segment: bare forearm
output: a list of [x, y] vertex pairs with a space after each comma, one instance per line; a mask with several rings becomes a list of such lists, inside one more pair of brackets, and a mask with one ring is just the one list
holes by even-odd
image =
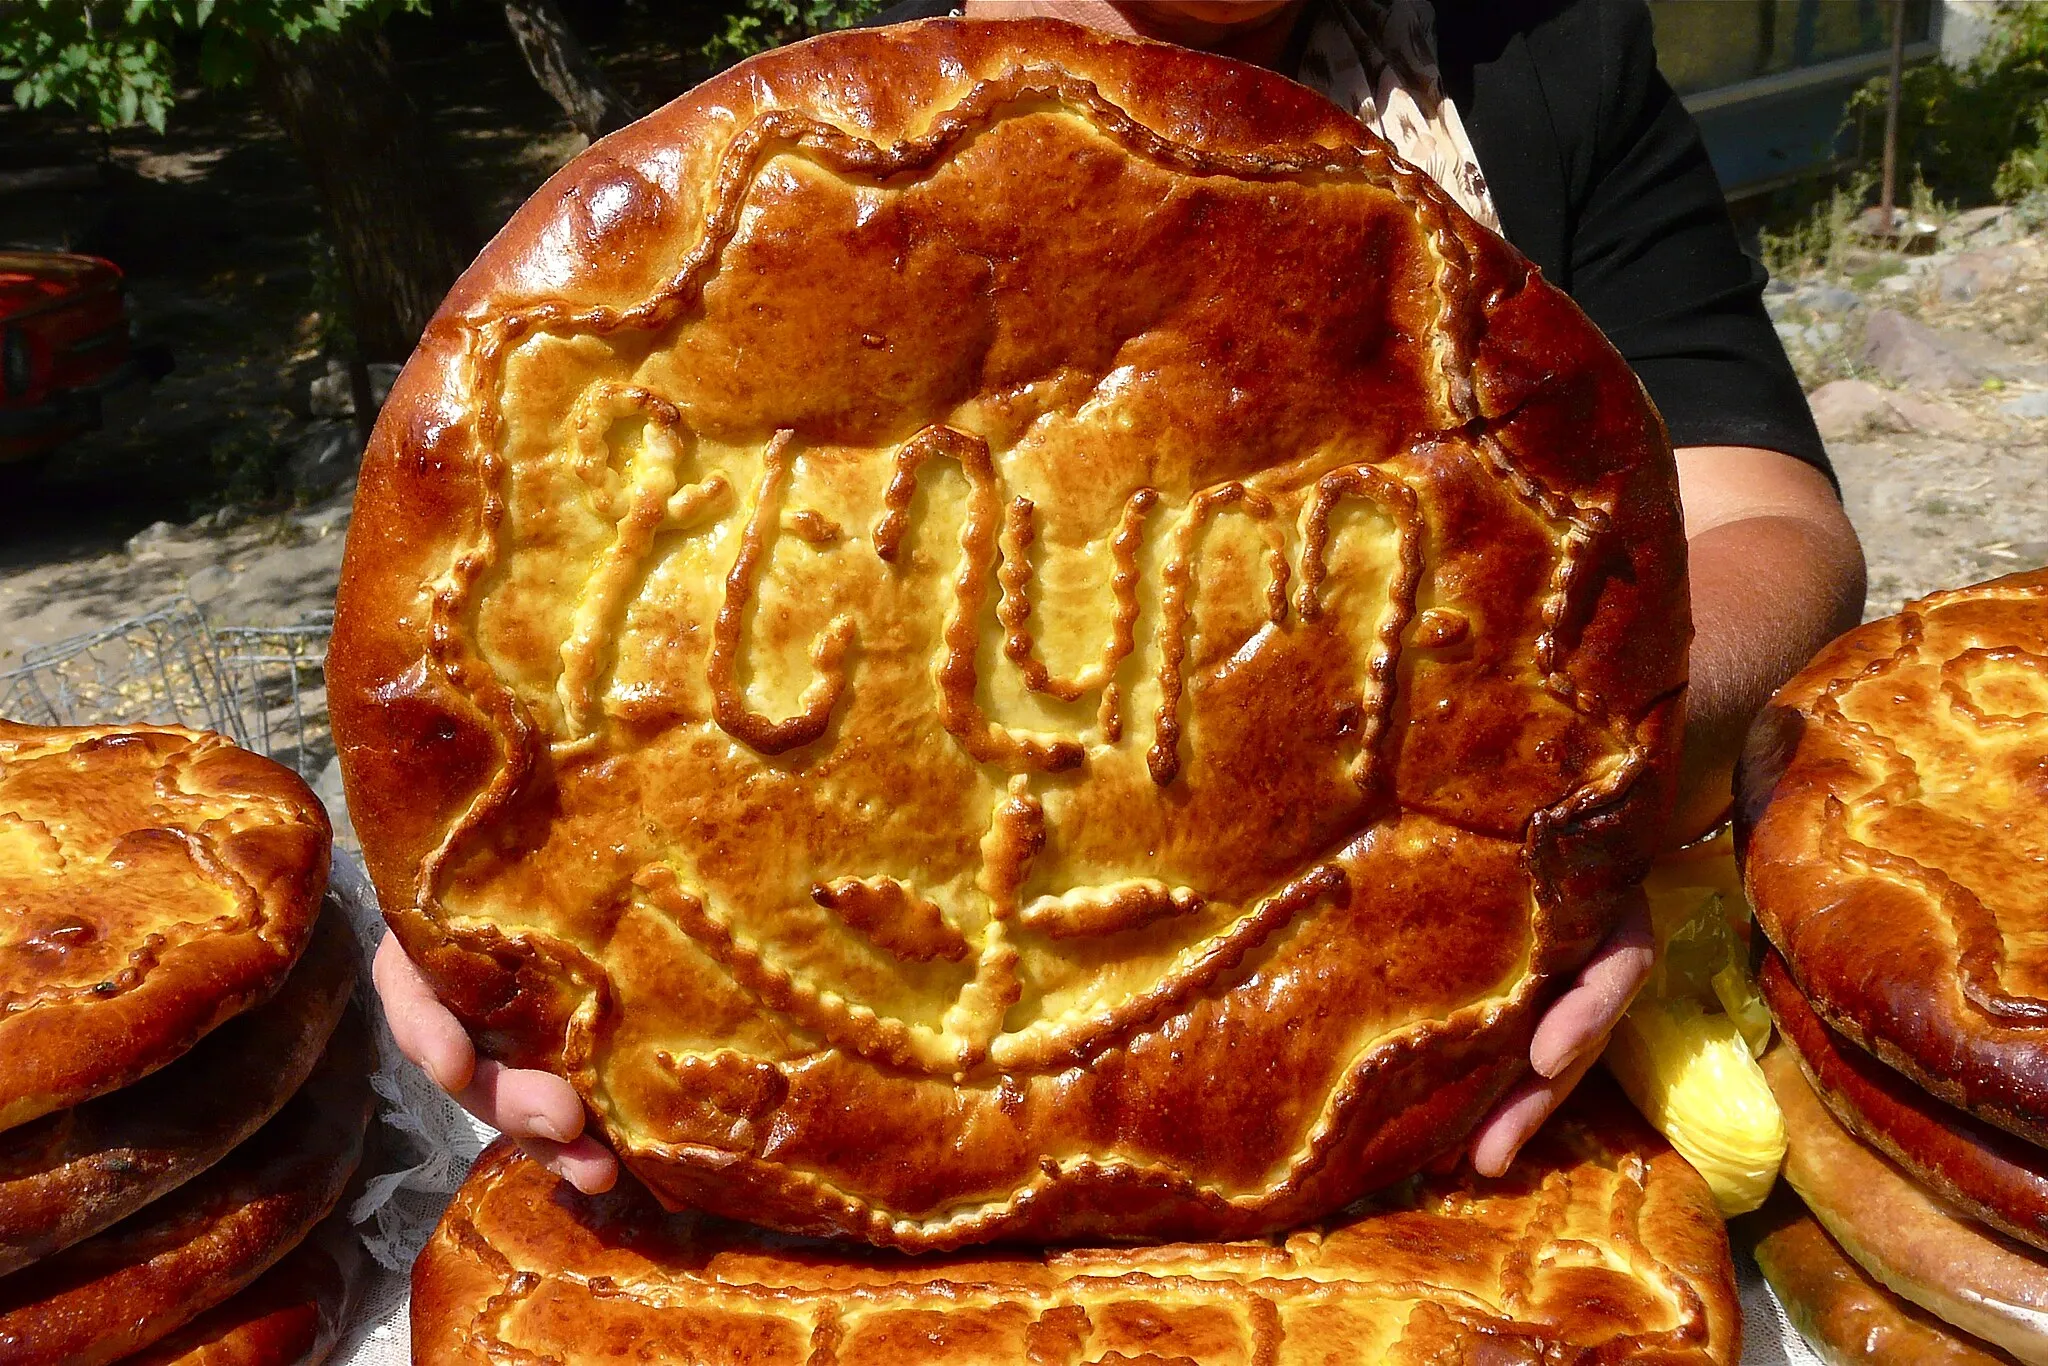
[[1775, 463], [1790, 459], [1765, 452], [1697, 449], [1680, 453], [1687, 501], [1692, 605], [1695, 627], [1680, 804], [1673, 828], [1674, 840], [1701, 834], [1729, 805], [1733, 767], [1749, 722], [1773, 692], [1825, 643], [1859, 620], [1864, 591], [1863, 554], [1846, 517], [1817, 473], [1781, 471]]
[[1695, 621], [1684, 784], [1679, 821], [1681, 835], [1698, 834], [1725, 810], [1736, 756], [1750, 721], [1774, 691], [1825, 643], [1858, 621], [1864, 588], [1862, 559], [1854, 540], [1805, 519], [1771, 515], [1735, 521], [1712, 528], [1691, 540], [1691, 597]]
[[[1749, 721], [1776, 688], [1830, 639], [1859, 617], [1864, 576], [1861, 548], [1826, 477], [1788, 455], [1752, 447], [1691, 447], [1676, 452], [1690, 556], [1691, 602], [1695, 622], [1679, 807], [1667, 837], [1675, 845], [1701, 834], [1728, 809], [1733, 766]], [[1497, 1175], [1597, 1056], [1605, 1039], [1651, 971], [1653, 957], [1647, 906], [1639, 900], [1631, 917], [1598, 949], [1576, 983], [1548, 1009], [1530, 1044], [1533, 1076], [1525, 1079], [1477, 1127], [1471, 1151], [1475, 1168]]]

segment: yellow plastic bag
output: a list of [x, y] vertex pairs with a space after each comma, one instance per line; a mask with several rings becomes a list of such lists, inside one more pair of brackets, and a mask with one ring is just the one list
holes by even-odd
[[1787, 1143], [1783, 1117], [1756, 1061], [1770, 1038], [1770, 1019], [1747, 967], [1751, 917], [1734, 858], [1731, 832], [1661, 859], [1646, 882], [1658, 958], [1649, 983], [1617, 1027], [1603, 1058], [1642, 1113], [1705, 1178], [1724, 1216], [1759, 1208], [1773, 1186]]

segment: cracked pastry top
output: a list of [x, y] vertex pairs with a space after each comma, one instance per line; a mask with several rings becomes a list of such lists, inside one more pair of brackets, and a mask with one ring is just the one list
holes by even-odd
[[368, 451], [343, 574], [328, 680], [349, 801], [388, 919], [488, 1054], [568, 1076], [620, 1156], [662, 1197], [781, 1227], [919, 1249], [1000, 1237], [1236, 1236], [1326, 1212], [1451, 1146], [1522, 1070], [1534, 1014], [1619, 915], [1667, 804], [1689, 630], [1674, 468], [1663, 428], [1628, 367], [1563, 295], [1340, 109], [1280, 77], [1230, 61], [1045, 21], [937, 22], [827, 36], [748, 61], [582, 155], [532, 198], [456, 286], [394, 390]]
[[1942, 1099], [2036, 1144], [2048, 1144], [2048, 570], [2036, 570], [1926, 597], [1837, 639], [1782, 688], [1753, 727], [1739, 778], [1739, 818], [1746, 829], [1745, 876], [1759, 921], [1809, 1004], [1829, 1025]]
[[270, 998], [313, 933], [327, 878], [330, 834], [326, 812], [297, 775], [214, 734], [167, 726], [38, 727], [0, 720], [0, 1129], [12, 1127], [126, 1085], [180, 1056], [216, 1025]]
[[995, 1249], [924, 1258], [792, 1240], [686, 1213], [668, 1216], [631, 1185], [596, 1199], [578, 1195], [506, 1141], [485, 1152], [412, 1269], [412, 1359], [421, 1366], [476, 1366], [513, 1360], [589, 1366], [656, 1360], [744, 1361], [757, 1366], [895, 1366], [908, 1360], [1081, 1366], [1086, 1363], [1295, 1366], [1344, 1361], [1420, 1366], [1456, 1361], [1658, 1363], [1668, 1366], [1732, 1366], [1740, 1357], [1740, 1324], [1725, 1232], [1702, 1179], [1635, 1114], [1609, 1082], [1592, 1078], [1501, 1179], [1428, 1177], [1321, 1224], [1266, 1240], [1127, 1248]]

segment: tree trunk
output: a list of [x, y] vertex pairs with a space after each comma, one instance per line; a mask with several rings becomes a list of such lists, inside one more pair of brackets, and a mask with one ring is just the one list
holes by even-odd
[[638, 117], [635, 110], [598, 67], [573, 33], [555, 0], [503, 0], [506, 20], [528, 67], [539, 84], [558, 103], [575, 127], [593, 141]]
[[310, 33], [294, 43], [269, 38], [258, 41], [257, 81], [263, 101], [291, 138], [324, 208], [361, 361], [404, 361], [441, 300], [482, 242], [475, 220], [433, 131], [402, 85], [388, 46], [379, 32], [359, 22], [335, 34]]

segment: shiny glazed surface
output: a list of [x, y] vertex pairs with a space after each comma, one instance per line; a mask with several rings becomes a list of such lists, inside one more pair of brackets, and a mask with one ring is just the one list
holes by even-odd
[[1704, 1183], [1600, 1080], [1532, 1143], [1505, 1179], [1429, 1178], [1382, 1197], [1379, 1208], [1270, 1240], [1224, 1244], [973, 1253], [917, 1258], [780, 1237], [693, 1215], [664, 1215], [641, 1193], [582, 1198], [504, 1142], [485, 1153], [414, 1268], [413, 1361], [426, 1366], [548, 1359], [566, 1366], [663, 1360], [681, 1366], [746, 1360], [752, 1366], [883, 1366], [942, 1361], [954, 1366], [1170, 1361], [1210, 1366], [1303, 1366], [1341, 1360], [1416, 1366], [1449, 1361], [1731, 1363], [1739, 1359], [1739, 1324], [1725, 1236]]
[[319, 1060], [347, 1004], [356, 978], [356, 944], [339, 908], [324, 911], [305, 952], [272, 999], [214, 1031], [184, 1056], [131, 1086], [0, 1133], [0, 1274], [6, 1274], [110, 1225], [211, 1166], [268, 1120], [299, 1088]]
[[[125, 1366], [321, 1366], [340, 1338], [349, 1304], [367, 1259], [352, 1229], [334, 1229], [332, 1219], [252, 1284], [148, 1349], [126, 1360]], [[322, 1237], [332, 1229], [335, 1238]]]
[[104, 1232], [0, 1280], [0, 1366], [103, 1366], [152, 1344], [242, 1289], [297, 1245], [336, 1204], [359, 1161], [373, 1099], [367, 1076], [373, 1059], [366, 1022], [351, 1010], [308, 1083], [269, 1123], [207, 1172]]
[[1814, 1217], [1783, 1190], [1768, 1207], [1743, 1222], [1754, 1237], [1754, 1254], [1760, 1269], [1800, 1334], [1828, 1366], [2009, 1366], [2015, 1358], [1991, 1345], [1973, 1338], [1892, 1294], [1840, 1250]]
[[2025, 1363], [2048, 1363], [2048, 1262], [2035, 1250], [1956, 1215], [1881, 1154], [1859, 1142], [1836, 1122], [1805, 1078], [1790, 1050], [1780, 1047], [1767, 1054], [1762, 1065], [1785, 1112], [1790, 1141], [1783, 1175], [1841, 1249], [1888, 1289], [1966, 1333], [2000, 1346]]
[[1918, 1088], [1908, 1078], [1833, 1033], [1800, 997], [1774, 950], [1766, 958], [1759, 979], [1781, 1036], [1834, 1116], [1854, 1134], [1905, 1168], [1913, 1177], [1959, 1211], [2048, 1253], [2048, 1152], [1968, 1116]]
[[2048, 1144], [2048, 571], [2032, 571], [1929, 597], [1840, 637], [1782, 689], [1754, 726], [1739, 782], [1745, 877], [1758, 918], [1804, 996], [1831, 1026], [1944, 1100], [2038, 1144]]
[[209, 733], [154, 726], [42, 728], [0, 720], [0, 1130], [127, 1084], [181, 1055], [214, 1026], [268, 998], [289, 971], [312, 931], [326, 883], [330, 833], [326, 812], [293, 772]]
[[743, 64], [582, 156], [532, 199], [456, 287], [379, 419], [352, 525], [328, 678], [351, 809], [392, 925], [488, 1053], [570, 1077], [607, 1140], [664, 1201], [913, 1249], [1005, 1237], [1227, 1236], [1286, 1225], [1336, 1207], [1452, 1145], [1522, 1070], [1534, 1011], [1617, 917], [1666, 803], [1688, 624], [1673, 468], [1662, 428], [1627, 367], [1561, 294], [1331, 104], [1256, 68], [1049, 22], [935, 23], [820, 38]]

